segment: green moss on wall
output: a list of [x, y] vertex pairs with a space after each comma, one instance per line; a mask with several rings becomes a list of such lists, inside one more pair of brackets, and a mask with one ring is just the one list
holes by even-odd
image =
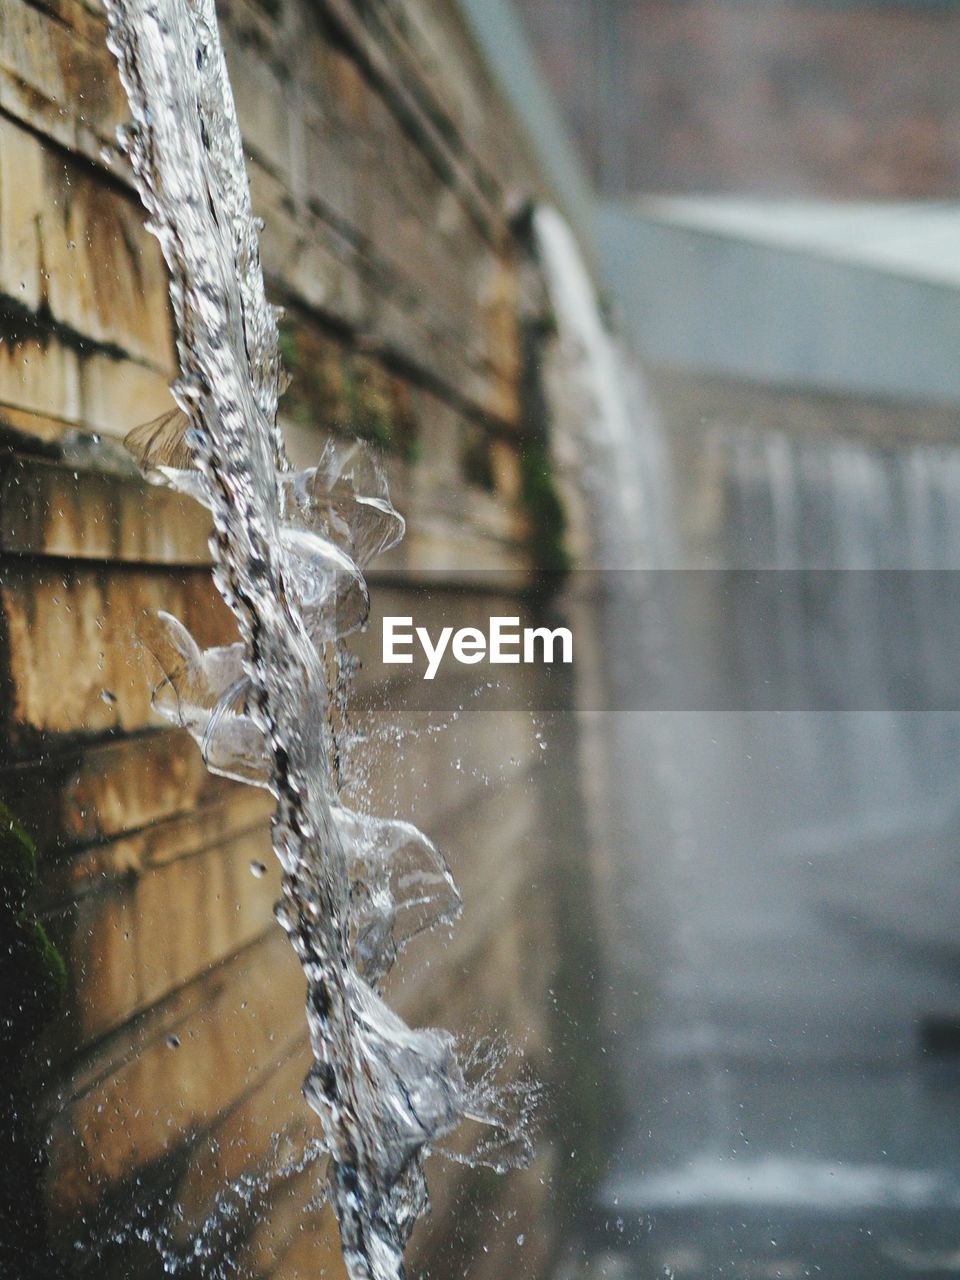
[[409, 388], [368, 356], [340, 348], [333, 341], [322, 338], [316, 330], [288, 316], [282, 322], [280, 332], [280, 352], [291, 381], [282, 404], [284, 414], [305, 426], [312, 426], [348, 437], [369, 440], [387, 452], [399, 455], [411, 463], [417, 459], [418, 421], [412, 409]]
[[532, 441], [526, 442], [521, 454], [522, 500], [529, 519], [531, 531], [531, 550], [536, 568], [542, 572], [561, 577], [572, 569], [572, 560], [566, 545], [566, 516], [553, 474], [551, 458], [545, 445]]
[[480, 427], [469, 427], [466, 432], [461, 447], [461, 469], [464, 480], [469, 485], [486, 493], [494, 493], [496, 489], [496, 481], [492, 453], [492, 443], [488, 433]]

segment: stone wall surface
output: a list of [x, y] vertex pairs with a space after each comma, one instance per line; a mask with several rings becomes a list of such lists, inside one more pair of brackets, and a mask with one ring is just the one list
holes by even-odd
[[[203, 513], [137, 479], [116, 442], [132, 427], [167, 409], [175, 358], [164, 267], [112, 138], [126, 111], [96, 0], [6, 0], [0, 12], [0, 684], [0, 795], [37, 841], [44, 875], [40, 915], [68, 963], [69, 997], [33, 1057], [48, 1145], [44, 1196], [52, 1241], [79, 1274], [123, 1280], [160, 1274], [157, 1252], [121, 1231], [139, 1205], [149, 1229], [165, 1196], [179, 1204], [178, 1247], [189, 1248], [223, 1186], [262, 1171], [311, 1132], [312, 1119], [298, 1092], [308, 1059], [301, 973], [271, 915], [278, 888], [268, 834], [269, 798], [208, 774], [187, 735], [161, 728], [149, 705], [151, 672], [133, 637], [143, 612], [162, 608], [181, 617], [203, 646], [231, 640], [233, 621], [212, 587]], [[402, 613], [427, 573], [442, 572], [447, 584], [500, 592], [503, 611], [525, 609], [506, 571], [527, 571], [533, 513], [523, 498], [522, 455], [529, 442], [519, 318], [532, 305], [511, 213], [542, 185], [526, 145], [449, 0], [223, 0], [220, 18], [245, 138], [270, 294], [286, 308], [282, 351], [294, 381], [284, 403], [285, 427], [297, 461], [315, 458], [325, 429], [380, 441], [410, 533], [376, 581]], [[523, 709], [456, 715], [444, 732], [423, 716], [388, 733], [377, 693], [360, 684], [356, 713], [366, 725], [364, 805], [420, 823], [448, 854], [468, 906], [452, 941], [424, 944], [395, 986], [397, 1004], [414, 1021], [505, 1032], [549, 1078], [548, 986], [555, 961], [543, 768], [536, 717]], [[542, 1272], [551, 1242], [544, 1215], [553, 1147], [548, 1135], [532, 1170], [504, 1182], [454, 1165], [433, 1168], [434, 1213], [414, 1246], [419, 1263], [491, 1280], [521, 1265], [529, 1277]], [[235, 1232], [235, 1275], [283, 1278], [340, 1274], [332, 1225], [315, 1201], [318, 1171], [272, 1179]]]

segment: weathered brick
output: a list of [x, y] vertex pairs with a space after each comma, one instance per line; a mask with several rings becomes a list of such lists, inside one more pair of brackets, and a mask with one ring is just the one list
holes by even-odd
[[190, 992], [191, 1001], [162, 1008], [139, 1029], [134, 1023], [123, 1037], [107, 1042], [98, 1056], [81, 1064], [61, 1088], [50, 1128], [49, 1198], [60, 1221], [96, 1204], [114, 1188], [182, 1143], [185, 1135], [210, 1127], [245, 1091], [271, 1072], [303, 1038], [303, 978], [285, 939], [278, 930], [225, 968], [214, 971]]
[[197, 747], [185, 732], [170, 729], [140, 734], [136, 737], [97, 743], [71, 743], [37, 757], [13, 762], [0, 769], [0, 795], [5, 803], [27, 823], [45, 862], [54, 862], [58, 855], [129, 832], [150, 828], [151, 824], [173, 816], [192, 813], [201, 806], [233, 799], [241, 810], [250, 791], [207, 772]]
[[615, 196], [638, 192], [728, 192], [849, 199], [954, 199], [960, 170], [960, 96], [955, 69], [960, 51], [960, 19], [951, 5], [891, 5], [880, 1], [829, 6], [809, 0], [782, 6], [745, 5], [736, 0], [699, 0], [681, 5], [668, 0], [642, 0], [595, 9], [579, 0], [519, 0], [550, 83], [598, 180]]
[[0, 506], [4, 516], [0, 536], [0, 549], [9, 553], [131, 563], [180, 566], [210, 565], [208, 542], [211, 530], [208, 514], [197, 504], [137, 479], [128, 479], [88, 469], [82, 470], [22, 457], [11, 462], [0, 475]]
[[189, 571], [176, 578], [160, 570], [126, 570], [68, 564], [58, 567], [7, 567], [0, 576], [0, 598], [9, 649], [9, 702], [6, 712], [7, 741], [23, 756], [41, 735], [88, 736], [118, 729], [130, 731], [159, 723], [149, 706], [151, 681], [158, 671], [134, 640], [143, 615], [165, 609], [181, 619], [201, 645], [230, 642], [236, 634], [233, 620], [217, 595], [207, 572]]
[[[153, 865], [139, 866], [135, 848], [117, 849], [109, 877], [101, 872], [93, 892], [85, 893], [74, 906], [49, 921], [75, 979], [70, 1024], [75, 1047], [81, 1047], [122, 1023], [264, 934], [273, 924], [272, 908], [279, 889], [279, 866], [272, 854], [266, 822], [246, 832], [230, 833], [230, 818], [220, 813], [220, 832], [209, 831], [206, 824], [179, 823], [179, 856]], [[268, 872], [259, 880], [251, 872], [251, 863], [262, 864]], [[228, 838], [230, 843], [203, 848], [203, 840]], [[105, 851], [99, 859], [103, 866], [111, 852]]]
[[166, 276], [157, 242], [144, 231], [142, 212], [132, 197], [104, 187], [94, 172], [63, 153], [50, 150], [40, 139], [8, 120], [0, 118], [0, 292], [31, 313], [43, 312], [40, 324], [54, 328], [61, 325], [92, 344], [112, 344], [139, 360], [153, 363], [169, 373], [172, 364], [171, 333], [166, 307]]

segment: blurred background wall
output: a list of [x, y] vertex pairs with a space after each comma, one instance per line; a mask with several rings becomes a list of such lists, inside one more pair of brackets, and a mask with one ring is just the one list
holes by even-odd
[[670, 0], [518, 0], [556, 97], [562, 102], [595, 181], [606, 196], [646, 192], [745, 192], [777, 196], [807, 194], [838, 198], [948, 198], [956, 194], [960, 173], [960, 94], [955, 71], [960, 45], [960, 15], [950, 0]]
[[815, 420], [821, 437], [869, 438], [874, 447], [957, 439], [960, 384], [955, 356], [960, 335], [960, 149], [959, 9], [952, 3], [928, 0], [516, 0], [550, 82], [599, 190], [597, 243], [611, 308], [632, 335], [657, 394], [681, 491], [677, 514], [687, 526], [720, 509], [706, 480], [705, 442], [737, 428], [807, 437]]
[[[960, 450], [960, 200], [958, 134], [960, 7], [909, 0], [516, 0], [601, 194], [597, 239], [610, 310], [637, 341], [665, 431], [676, 498], [673, 561], [687, 568], [956, 569]], [[610, 717], [620, 830], [608, 883], [611, 988], [604, 1001], [627, 1110], [581, 1257], [572, 1255], [563, 1278], [815, 1274], [889, 1279], [956, 1265], [957, 1056], [928, 1049], [927, 1011], [954, 1027], [957, 1008], [957, 712], [898, 713], [887, 700], [896, 680], [884, 651], [890, 628], [859, 628], [854, 652], [882, 690], [859, 714], [820, 708], [808, 714], [700, 713]], [[788, 624], [775, 601], [790, 598], [789, 575], [771, 574], [769, 610], [738, 602], [726, 641], [715, 603], [673, 620], [650, 647], [664, 652], [704, 632], [698, 667], [759, 673], [762, 645], [781, 643], [819, 690], [839, 644], [823, 599], [803, 591]], [[943, 1188], [921, 1209], [898, 1191], [843, 1204], [838, 1173], [917, 1170]], [[915, 607], [906, 598], [924, 577], [905, 573], [900, 609], [937, 635], [952, 579]], [[727, 640], [752, 633], [754, 641], [732, 660], [723, 657]], [[911, 647], [927, 676], [937, 669], [928, 645]], [[643, 687], [642, 652], [623, 677]], [[814, 1169], [824, 1171], [824, 1195], [808, 1195]], [[953, 957], [946, 985], [934, 957]]]

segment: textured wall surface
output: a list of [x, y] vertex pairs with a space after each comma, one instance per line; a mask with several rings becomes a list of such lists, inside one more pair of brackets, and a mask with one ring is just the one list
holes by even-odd
[[[228, 642], [233, 626], [210, 581], [206, 528], [196, 509], [140, 483], [110, 443], [168, 406], [174, 355], [163, 265], [111, 139], [125, 109], [96, 0], [7, 1], [0, 16], [0, 424], [3, 432], [0, 591], [2, 757], [0, 795], [38, 841], [43, 871], [42, 916], [69, 965], [69, 1001], [36, 1054], [50, 1157], [43, 1179], [52, 1237], [83, 1275], [149, 1278], [160, 1269], [155, 1250], [109, 1234], [141, 1204], [148, 1227], [165, 1195], [177, 1197], [180, 1246], [188, 1246], [224, 1183], [276, 1163], [277, 1134], [294, 1146], [312, 1125], [298, 1090], [308, 1058], [299, 969], [272, 917], [277, 874], [251, 875], [251, 864], [271, 864], [267, 798], [207, 774], [187, 735], [160, 728], [149, 707], [149, 669], [132, 639], [143, 610], [163, 608], [181, 617], [202, 644]], [[284, 355], [293, 377], [284, 420], [295, 458], [308, 463], [319, 450], [318, 426], [379, 439], [410, 531], [379, 591], [408, 613], [411, 585], [426, 571], [484, 570], [484, 588], [505, 591], [503, 571], [527, 566], [532, 514], [523, 501], [520, 458], [527, 432], [521, 393], [522, 254], [507, 215], [540, 184], [519, 132], [448, 1], [224, 0], [221, 21], [247, 144], [255, 210], [265, 219], [264, 256], [271, 294], [285, 306]], [[361, 686], [357, 712], [368, 728], [365, 805], [419, 822], [449, 855], [468, 906], [451, 944], [422, 952], [396, 989], [402, 1012], [420, 1022], [505, 1031], [549, 1077], [547, 994], [554, 962], [551, 895], [544, 890], [543, 755], [529, 711], [466, 714], [441, 733], [424, 718], [386, 737], [375, 694]], [[434, 1214], [416, 1243], [419, 1259], [491, 1279], [519, 1264], [536, 1276], [551, 1245], [543, 1209], [552, 1146], [545, 1138], [535, 1168], [503, 1182], [450, 1164], [433, 1170]], [[237, 1275], [338, 1275], [328, 1219], [314, 1207], [317, 1169], [270, 1182], [236, 1236]]]
[[793, 0], [775, 5], [753, 0], [518, 0], [554, 91], [560, 99], [594, 173], [608, 195], [639, 191], [748, 191], [767, 194], [871, 198], [953, 197], [960, 187], [960, 88], [955, 71], [960, 50], [960, 14], [955, 5], [937, 0], [897, 3], [878, 0]]

